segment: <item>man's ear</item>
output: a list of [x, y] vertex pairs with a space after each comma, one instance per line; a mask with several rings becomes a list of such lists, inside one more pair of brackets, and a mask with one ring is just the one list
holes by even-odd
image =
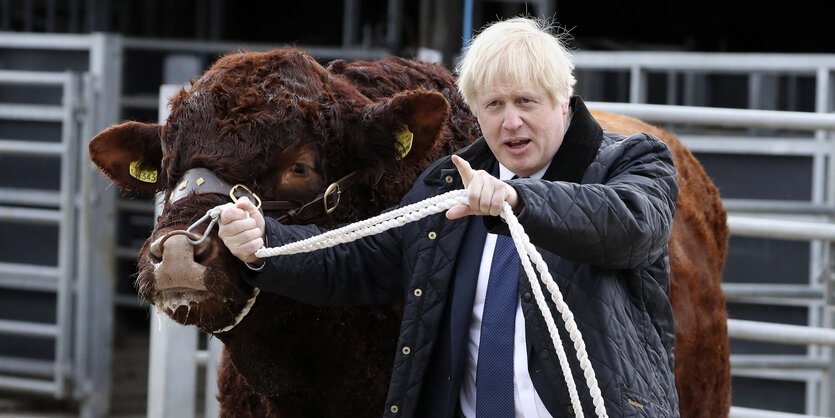
[[161, 165], [162, 157], [161, 140], [161, 125], [135, 122], [128, 122], [106, 129], [93, 138], [88, 147], [89, 156], [102, 172], [123, 189], [143, 194], [151, 194], [163, 188]]
[[359, 134], [362, 139], [356, 143], [360, 146], [355, 151], [355, 159], [367, 161], [361, 163], [358, 167], [373, 167], [384, 168], [397, 163], [408, 165], [421, 164], [423, 159], [428, 155], [438, 141], [449, 114], [449, 104], [441, 93], [422, 90], [415, 90], [398, 94], [388, 100], [370, 105], [365, 109], [360, 120]]

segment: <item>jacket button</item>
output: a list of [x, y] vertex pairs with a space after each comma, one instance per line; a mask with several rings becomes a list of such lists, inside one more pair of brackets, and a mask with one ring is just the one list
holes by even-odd
[[404, 346], [401, 351], [402, 351], [403, 354], [406, 355], [410, 354], [410, 347], [406, 346]]
[[428, 237], [429, 239], [434, 240], [437, 236], [437, 235], [434, 231], [430, 231], [432, 232], [429, 232]]
[[422, 290], [419, 288], [418, 288], [414, 290], [414, 294], [417, 298], [418, 297], [422, 296]]
[[549, 355], [549, 351], [546, 349], [544, 349], [540, 351], [539, 354], [540, 359], [544, 360], [548, 359]]
[[390, 407], [390, 411], [395, 414], [398, 413], [399, 409], [397, 405], [393, 405]]
[[447, 175], [445, 178], [446, 183], [451, 184], [453, 181], [454, 180], [452, 176], [451, 175]]
[[527, 303], [528, 301], [529, 303], [532, 299], [532, 294], [529, 292], [524, 292], [522, 296], [522, 300]]

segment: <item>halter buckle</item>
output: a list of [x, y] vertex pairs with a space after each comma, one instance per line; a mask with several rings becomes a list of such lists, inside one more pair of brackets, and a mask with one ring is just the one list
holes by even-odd
[[[326, 214], [330, 214], [337, 208], [340, 202], [341, 193], [341, 189], [338, 182], [334, 182], [327, 187], [323, 196], [324, 209]], [[330, 195], [334, 192], [335, 189], [336, 195], [336, 202], [333, 207], [329, 207], [328, 203], [328, 199]]]

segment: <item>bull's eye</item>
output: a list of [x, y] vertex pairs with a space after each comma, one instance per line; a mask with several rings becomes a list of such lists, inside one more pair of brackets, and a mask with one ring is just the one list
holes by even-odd
[[300, 163], [295, 163], [291, 169], [294, 173], [301, 174], [307, 174], [309, 169], [309, 168], [306, 164]]

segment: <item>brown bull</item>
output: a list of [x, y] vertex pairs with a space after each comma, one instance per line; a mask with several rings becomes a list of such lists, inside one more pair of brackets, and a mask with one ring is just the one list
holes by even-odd
[[[428, 163], [470, 143], [480, 135], [476, 121], [455, 89], [453, 76], [441, 66], [396, 58], [373, 62], [333, 62], [326, 69], [301, 50], [281, 49], [263, 53], [238, 53], [223, 57], [190, 87], [171, 99], [171, 113], [165, 125], [130, 122], [106, 129], [90, 142], [90, 157], [121, 188], [144, 194], [162, 192], [168, 198], [154, 231], [139, 253], [137, 285], [140, 295], [180, 323], [194, 325], [220, 339], [226, 345], [219, 380], [222, 416], [379, 416], [383, 409], [400, 321], [398, 306], [323, 308], [307, 306], [274, 294], [259, 294], [239, 277], [241, 264], [212, 233], [206, 241], [195, 245], [204, 225], [189, 233], [181, 233], [213, 207], [229, 201], [228, 193], [253, 196], [242, 185], [263, 200], [265, 214], [290, 222], [314, 223], [325, 226], [364, 219], [398, 202]], [[594, 115], [606, 130], [627, 134], [644, 131], [660, 136], [672, 149], [678, 171], [680, 191], [670, 246], [672, 273], [671, 299], [676, 319], [676, 374], [682, 416], [727, 416], [730, 403], [729, 355], [724, 300], [720, 285], [727, 244], [726, 216], [715, 187], [689, 151], [672, 135], [632, 118], [599, 112]], [[408, 153], [397, 140], [405, 125], [415, 134]], [[342, 190], [338, 202], [335, 193], [322, 196], [329, 185], [339, 181]]]

